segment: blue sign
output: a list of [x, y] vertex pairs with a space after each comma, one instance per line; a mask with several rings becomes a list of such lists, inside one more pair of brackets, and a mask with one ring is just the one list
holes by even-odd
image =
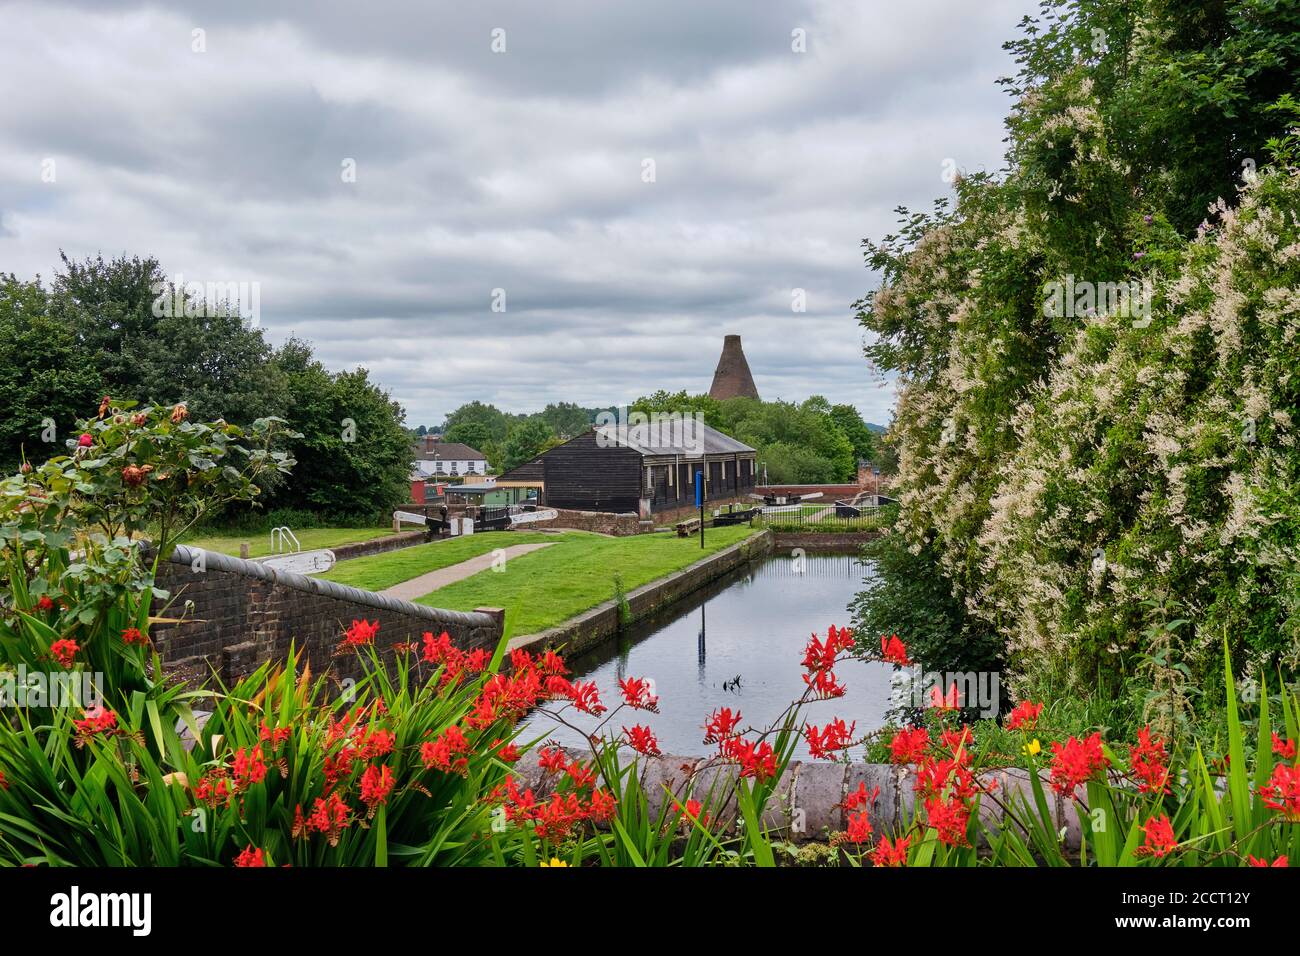
[[695, 495], [695, 501], [696, 507], [702, 507], [703, 503], [703, 474], [702, 470], [697, 470], [694, 477]]

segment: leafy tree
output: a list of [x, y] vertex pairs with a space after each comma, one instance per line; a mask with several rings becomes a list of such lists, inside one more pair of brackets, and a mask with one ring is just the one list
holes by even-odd
[[[496, 407], [476, 400], [463, 405], [449, 414], [446, 419], [443, 433], [445, 440], [463, 442], [481, 450], [483, 445], [491, 441], [504, 442], [509, 428], [509, 417]], [[478, 425], [483, 430], [465, 431], [469, 425]], [[470, 442], [469, 437], [474, 438], [478, 443]]]
[[544, 422], [538, 419], [527, 419], [512, 426], [502, 451], [501, 467], [506, 470], [514, 468], [539, 454], [556, 436]]
[[[37, 462], [59, 452], [62, 440], [75, 421], [96, 407], [105, 389], [101, 376], [82, 350], [69, 326], [50, 317], [47, 292], [38, 280], [26, 283], [11, 275], [0, 275], [0, 405], [6, 412], [0, 419], [0, 463], [9, 471], [16, 469], [21, 458]], [[54, 422], [54, 430], [46, 429], [47, 421]]]
[[875, 461], [878, 450], [876, 437], [863, 420], [860, 414], [854, 406], [847, 404], [838, 404], [831, 407], [829, 414], [831, 419], [838, 425], [852, 446], [855, 458], [864, 461]]
[[382, 389], [370, 381], [366, 369], [331, 374], [312, 354], [309, 345], [292, 338], [275, 354], [275, 362], [288, 381], [292, 397], [290, 426], [302, 436], [289, 443], [294, 458], [298, 461], [296, 481], [278, 490], [271, 500], [270, 507], [304, 507], [339, 520], [354, 519], [373, 520], [383, 516], [409, 497], [409, 477], [413, 455], [403, 423], [404, 412]]
[[538, 415], [555, 436], [564, 439], [572, 438], [585, 432], [590, 428], [593, 420], [593, 413], [572, 403], [563, 402], [550, 404]]
[[115, 396], [145, 402], [185, 402], [195, 415], [245, 423], [267, 416], [284, 416], [288, 395], [261, 329], [253, 326], [228, 303], [201, 303], [170, 284], [156, 260], [122, 257], [106, 262], [101, 256], [78, 263], [65, 256], [49, 300], [52, 319], [68, 325], [83, 354]]

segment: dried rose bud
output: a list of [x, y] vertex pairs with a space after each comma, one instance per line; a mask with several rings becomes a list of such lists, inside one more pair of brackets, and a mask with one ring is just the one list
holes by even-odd
[[109, 408], [110, 408], [111, 400], [109, 396], [105, 395], [101, 401], [98, 412], [98, 417], [102, 418]]
[[144, 482], [146, 474], [140, 467], [133, 465], [129, 465], [122, 469], [122, 477], [124, 482], [129, 486], [136, 487]]
[[173, 424], [178, 424], [186, 419], [188, 412], [184, 403], [179, 403], [173, 408], [170, 419]]

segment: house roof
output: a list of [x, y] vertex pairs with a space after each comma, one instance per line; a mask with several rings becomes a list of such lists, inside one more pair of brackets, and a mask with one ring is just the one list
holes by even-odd
[[442, 460], [485, 460], [485, 456], [480, 452], [463, 443], [455, 442], [421, 442], [417, 452], [417, 460], [434, 460], [435, 456]]
[[667, 426], [658, 429], [652, 425], [641, 428], [630, 426], [621, 431], [615, 426], [602, 426], [595, 429], [598, 436], [633, 449], [645, 456], [679, 456], [685, 458], [699, 457], [700, 451], [698, 445], [702, 445], [704, 454], [756, 453], [755, 449], [707, 425], [700, 425], [698, 434], [694, 433], [695, 426], [691, 423], [688, 427], [679, 428]]

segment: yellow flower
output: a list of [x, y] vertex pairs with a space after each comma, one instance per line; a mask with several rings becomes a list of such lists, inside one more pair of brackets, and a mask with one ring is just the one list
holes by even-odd
[[568, 867], [570, 864], [558, 858], [554, 857], [549, 862], [543, 861], [538, 865], [542, 867]]
[[1024, 753], [1031, 756], [1038, 755], [1041, 750], [1041, 746], [1039, 740], [1035, 738], [1025, 745], [1023, 749]]

